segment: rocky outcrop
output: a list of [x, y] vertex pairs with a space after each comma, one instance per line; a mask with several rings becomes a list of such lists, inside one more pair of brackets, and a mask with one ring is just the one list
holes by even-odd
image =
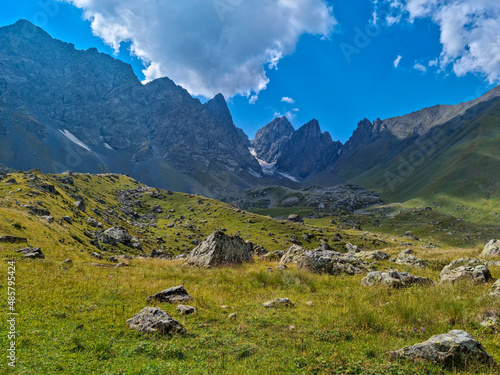
[[466, 332], [461, 330], [453, 330], [447, 333], [433, 336], [427, 341], [389, 353], [390, 357], [397, 359], [407, 359], [415, 361], [422, 361], [431, 362], [447, 368], [461, 368], [467, 365], [474, 366], [478, 364], [488, 366], [493, 364], [493, 358], [484, 350], [483, 346]]
[[387, 253], [380, 251], [361, 251], [353, 254], [359, 258], [369, 260], [380, 261], [389, 260], [391, 256]]
[[166, 312], [159, 308], [155, 307], [146, 307], [127, 321], [130, 328], [144, 333], [157, 333], [161, 334], [176, 333], [180, 333], [184, 332], [184, 329], [180, 323], [169, 316]]
[[42, 251], [41, 252], [41, 248], [37, 248], [27, 247], [16, 251], [22, 253], [26, 258], [33, 259], [44, 259], [45, 257]]
[[173, 303], [186, 302], [192, 299], [191, 297], [182, 285], [177, 286], [169, 288], [153, 295], [147, 297], [147, 302], [160, 302]]
[[395, 260], [396, 264], [407, 265], [420, 268], [425, 268], [425, 262], [413, 255], [413, 250], [409, 249], [406, 249], [399, 253], [397, 258]]
[[334, 275], [346, 274], [347, 275], [354, 275], [369, 271], [373, 268], [369, 263], [354, 256], [339, 253], [332, 251], [316, 250], [307, 252], [302, 258], [298, 260], [297, 267], [298, 269], [310, 271], [316, 273], [326, 273]]
[[432, 285], [435, 283], [428, 278], [415, 276], [406, 272], [400, 272], [396, 271], [384, 272], [377, 271], [375, 272], [370, 272], [366, 277], [362, 279], [361, 284], [364, 286], [385, 285], [394, 288], [404, 288], [409, 287], [413, 285]]
[[28, 243], [28, 242], [27, 238], [21, 237], [11, 236], [7, 236], [3, 235], [5, 236], [0, 236], [0, 243], [8, 243], [12, 244], [23, 243]]
[[488, 295], [495, 298], [499, 298], [500, 300], [500, 279], [498, 279], [494, 284], [493, 286], [488, 293]]
[[203, 242], [190, 252], [183, 265], [188, 266], [195, 266], [207, 268], [228, 265], [240, 264], [246, 262], [250, 262], [253, 260], [252, 255], [252, 247], [247, 244], [239, 236], [231, 237], [220, 231], [216, 231], [206, 238]]
[[306, 253], [307, 251], [308, 250], [303, 247], [299, 245], [294, 244], [285, 251], [280, 260], [280, 263], [284, 264], [293, 262], [297, 263]]
[[492, 240], [486, 244], [480, 256], [483, 257], [500, 257], [500, 240], [492, 239], [494, 240]]
[[276, 161], [281, 152], [284, 145], [290, 138], [294, 131], [293, 127], [286, 116], [285, 116], [274, 119], [273, 121], [262, 128], [256, 133], [255, 137], [251, 142], [251, 146], [254, 150], [258, 158], [268, 163], [272, 163]]
[[462, 258], [453, 261], [448, 265], [444, 267], [440, 274], [441, 283], [456, 282], [462, 280], [468, 280], [477, 283], [485, 283], [493, 279], [486, 263], [477, 259]]

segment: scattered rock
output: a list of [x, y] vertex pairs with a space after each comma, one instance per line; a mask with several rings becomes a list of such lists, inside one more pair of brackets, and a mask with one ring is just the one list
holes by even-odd
[[95, 258], [103, 260], [101, 259], [103, 259], [102, 255], [96, 252], [92, 252], [91, 254], [90, 252], [90, 256], [94, 257]]
[[161, 206], [157, 205], [156, 205], [152, 208], [152, 212], [154, 213], [158, 213], [158, 214], [163, 212], [163, 210]]
[[148, 303], [152, 301], [172, 303], [185, 302], [191, 300], [191, 296], [187, 292], [182, 284], [178, 286], [169, 288], [158, 293], [148, 297], [147, 300]]
[[282, 271], [287, 269], [289, 268], [285, 265], [287, 264], [282, 264], [278, 265], [275, 269], [277, 271]]
[[54, 219], [55, 221], [54, 217], [53, 217], [49, 215], [50, 216], [41, 216], [41, 218], [45, 220], [49, 223], [54, 223]]
[[180, 312], [180, 313], [184, 315], [188, 315], [194, 313], [196, 310], [197, 309], [191, 306], [185, 305], [178, 305], [176, 308], [176, 310]]
[[302, 259], [307, 251], [304, 247], [297, 245], [293, 245], [287, 249], [282, 256], [280, 260], [280, 263], [284, 264], [293, 262], [297, 262], [298, 260]]
[[461, 280], [470, 280], [476, 283], [485, 283], [491, 280], [492, 278], [491, 274], [485, 262], [476, 259], [463, 258], [452, 261], [449, 265], [444, 267], [440, 274], [441, 283], [450, 282], [455, 282]]
[[231, 264], [240, 264], [244, 262], [251, 262], [253, 259], [251, 246], [244, 242], [239, 236], [231, 237], [220, 231], [216, 231], [210, 235], [199, 245], [192, 251], [190, 253], [182, 265], [189, 266], [195, 266], [207, 268], [221, 266]]
[[354, 254], [355, 256], [359, 258], [377, 261], [381, 261], [388, 260], [390, 259], [390, 255], [387, 253], [380, 251], [361, 251], [359, 252]]
[[360, 252], [360, 251], [357, 246], [350, 243], [347, 243], [346, 246], [347, 251], [352, 254], [354, 254]]
[[493, 359], [483, 348], [481, 344], [464, 331], [460, 330], [453, 330], [447, 333], [433, 336], [427, 341], [389, 353], [389, 356], [394, 359], [407, 359], [415, 361], [426, 361], [434, 363], [447, 368], [461, 368], [467, 365], [476, 364], [489, 365], [493, 364]]
[[292, 214], [288, 216], [287, 220], [292, 222], [299, 223], [304, 223], [304, 219], [299, 216], [295, 214]]
[[338, 275], [342, 274], [353, 275], [372, 270], [371, 269], [371, 264], [352, 255], [348, 255], [331, 251], [326, 251], [316, 250], [307, 252], [303, 258], [298, 261], [296, 268], [311, 271], [317, 273], [328, 273], [334, 275]]
[[266, 254], [260, 257], [259, 260], [262, 261], [278, 261], [282, 258], [285, 253], [284, 251], [278, 250]]
[[480, 324], [482, 327], [487, 328], [491, 328], [495, 327], [498, 323], [498, 321], [497, 317], [486, 317]]
[[130, 266], [126, 263], [121, 262], [119, 263], [118, 263], [114, 266], [118, 268], [124, 267], [126, 267]]
[[75, 201], [74, 204], [78, 210], [83, 211], [81, 212], [85, 212], [86, 208], [85, 202], [82, 200], [77, 200], [79, 201]]
[[495, 298], [499, 298], [500, 300], [500, 279], [498, 279], [493, 285], [493, 286], [490, 290], [488, 294], [490, 296]]
[[45, 257], [42, 251], [41, 252], [41, 248], [37, 248], [27, 247], [16, 251], [22, 253], [26, 258], [35, 259], [44, 259]]
[[412, 256], [413, 250], [409, 249], [406, 249], [399, 253], [398, 256], [395, 261], [397, 264], [413, 266], [414, 267], [425, 268], [425, 262], [420, 259], [413, 255]]
[[132, 318], [127, 320], [130, 328], [145, 333], [155, 333], [166, 334], [171, 332], [176, 333], [180, 333], [184, 331], [184, 329], [180, 323], [169, 316], [166, 312], [159, 308], [155, 307], [145, 307]]
[[234, 319], [238, 316], [237, 315], [236, 313], [231, 313], [227, 316], [229, 320], [230, 319]]
[[128, 245], [131, 243], [132, 238], [126, 229], [122, 227], [112, 227], [101, 234], [100, 238], [101, 242], [111, 244], [116, 244], [116, 242]]
[[69, 224], [73, 223], [72, 222], [72, 218], [69, 216], [63, 216], [62, 219], [63, 220]]
[[24, 243], [28, 243], [28, 242], [27, 238], [12, 236], [0, 236], [0, 243], [9, 243], [13, 244]]
[[418, 277], [413, 275], [406, 272], [401, 272], [395, 271], [385, 272], [378, 271], [374, 272], [370, 272], [366, 277], [361, 280], [361, 285], [366, 286], [382, 285], [386, 285], [393, 288], [404, 288], [409, 287], [413, 285], [430, 285], [435, 284], [433, 281], [425, 277]]
[[491, 240], [491, 241], [486, 244], [481, 254], [479, 255], [482, 257], [500, 257], [500, 240], [494, 239]]
[[70, 259], [66, 259], [61, 263], [66, 264], [71, 264], [72, 262], [72, 260]]
[[269, 301], [265, 302], [263, 305], [264, 307], [269, 308], [275, 307], [284, 306], [288, 307], [293, 305], [291, 301], [287, 298], [286, 297], [284, 298], [279, 298]]
[[173, 258], [175, 260], [185, 259], [189, 256], [188, 255], [187, 253], [183, 253], [183, 254], [178, 255]]

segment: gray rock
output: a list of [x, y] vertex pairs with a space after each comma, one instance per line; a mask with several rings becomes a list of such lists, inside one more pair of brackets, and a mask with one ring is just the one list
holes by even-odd
[[72, 260], [68, 258], [69, 259], [66, 259], [61, 263], [66, 264], [71, 264], [72, 262]]
[[433, 281], [425, 277], [418, 277], [413, 275], [406, 272], [402, 272], [394, 271], [386, 272], [377, 271], [373, 272], [370, 272], [366, 277], [361, 280], [361, 285], [366, 286], [382, 285], [386, 285], [393, 288], [404, 288], [409, 287], [413, 285], [431, 285], [435, 284]]
[[41, 248], [37, 248], [27, 247], [16, 251], [22, 253], [26, 258], [35, 259], [44, 259], [45, 257], [42, 251], [41, 252]]
[[362, 251], [360, 252], [354, 254], [354, 255], [359, 258], [370, 260], [379, 261], [389, 260], [391, 256], [387, 253], [380, 251]]
[[489, 296], [500, 299], [500, 279], [498, 279], [493, 285], [493, 286], [490, 290], [488, 294], [489, 294]]
[[50, 216], [42, 216], [41, 218], [45, 220], [49, 223], [53, 223], [54, 221], [54, 217], [53, 217], [49, 215]]
[[[117, 242], [124, 244], [128, 244], [130, 243], [132, 238], [126, 229], [122, 227], [113, 227], [103, 232], [103, 237], [107, 237]], [[105, 243], [107, 242], [103, 241], [101, 241]]]
[[299, 223], [304, 223], [304, 222], [303, 218], [298, 215], [294, 214], [292, 214], [288, 216], [287, 220], [292, 222]]
[[406, 265], [407, 265], [420, 268], [425, 268], [425, 262], [420, 259], [413, 255], [412, 256], [413, 250], [409, 249], [407, 249], [398, 254], [398, 256], [395, 261], [397, 264]]
[[229, 320], [230, 319], [234, 319], [238, 316], [237, 315], [236, 313], [231, 313], [227, 316]]
[[72, 222], [72, 218], [69, 216], [63, 216], [62, 219], [69, 224], [73, 223]]
[[155, 307], [145, 307], [132, 318], [127, 320], [130, 328], [145, 333], [158, 333], [162, 334], [173, 333], [180, 333], [184, 332], [184, 329], [180, 323], [169, 316], [166, 312], [159, 308]]
[[446, 368], [460, 368], [469, 365], [479, 364], [484, 365], [493, 365], [493, 359], [484, 349], [481, 344], [464, 331], [460, 330], [453, 330], [447, 333], [433, 336], [427, 341], [389, 353], [390, 357], [394, 359], [407, 359], [415, 361], [426, 361], [434, 363]]
[[0, 243], [8, 243], [12, 244], [23, 243], [28, 243], [28, 242], [27, 238], [12, 236], [0, 236]]
[[295, 263], [299, 260], [304, 257], [304, 256], [307, 251], [304, 247], [297, 245], [292, 245], [292, 246], [288, 248], [282, 256], [280, 260], [280, 263], [284, 264], [289, 263], [295, 262]]
[[177, 311], [184, 315], [188, 315], [194, 313], [196, 310], [197, 309], [191, 306], [185, 305], [178, 305], [176, 308]]
[[148, 297], [147, 300], [148, 303], [153, 301], [162, 302], [172, 303], [185, 302], [191, 300], [191, 296], [187, 292], [182, 284], [178, 286], [169, 288], [153, 295]]
[[359, 253], [360, 251], [357, 246], [350, 243], [347, 243], [346, 246], [347, 251], [352, 254]]
[[289, 268], [285, 265], [287, 264], [282, 264], [278, 265], [275, 269], [277, 271], [281, 271], [286, 270]]
[[175, 260], [186, 259], [188, 256], [188, 254], [184, 253], [179, 255], [178, 255], [173, 258]]
[[86, 220], [89, 225], [93, 227], [97, 227], [98, 226], [98, 222], [95, 218], [89, 217], [88, 216], [87, 220]]
[[207, 268], [233, 264], [240, 264], [244, 262], [251, 262], [253, 259], [251, 246], [244, 242], [239, 236], [231, 237], [220, 231], [216, 231], [210, 235], [199, 245], [192, 251], [189, 254], [183, 264], [185, 266], [195, 266]]
[[75, 201], [74, 204], [78, 210], [83, 211], [81, 212], [85, 212], [86, 208], [85, 202], [82, 200], [77, 200], [79, 201]]
[[164, 210], [160, 207], [162, 206], [156, 205], [152, 208], [152, 212], [155, 213], [162, 213], [163, 211]]
[[288, 307], [293, 305], [289, 298], [284, 297], [286, 298], [278, 298], [264, 303], [263, 306], [267, 308], [278, 307], [283, 306]]
[[277, 251], [270, 252], [264, 255], [259, 258], [260, 261], [278, 261], [284, 256], [285, 252], [280, 250], [275, 250]]
[[114, 266], [118, 268], [124, 267], [126, 267], [130, 266], [126, 263], [121, 262], [119, 263], [118, 263]]
[[118, 263], [118, 259], [114, 256], [109, 256], [111, 257], [107, 257], [107, 261], [114, 263]]
[[482, 257], [500, 257], [500, 240], [494, 239], [491, 240], [491, 241], [486, 244], [481, 254], [479, 255]]
[[452, 261], [449, 265], [444, 267], [440, 274], [441, 283], [454, 282], [461, 280], [469, 280], [475, 283], [485, 283], [491, 280], [492, 278], [491, 274], [485, 262], [476, 259], [463, 258]]
[[328, 273], [334, 275], [338, 275], [342, 274], [353, 275], [369, 271], [373, 268], [371, 264], [352, 255], [343, 254], [332, 251], [326, 251], [316, 250], [307, 252], [304, 257], [299, 260], [296, 267], [300, 270], [307, 270], [316, 273]]
[[100, 254], [96, 252], [92, 252], [91, 254], [90, 252], [90, 256], [91, 256], [98, 259], [103, 259], [103, 256]]

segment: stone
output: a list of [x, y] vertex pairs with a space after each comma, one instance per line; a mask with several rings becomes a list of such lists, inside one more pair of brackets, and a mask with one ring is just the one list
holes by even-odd
[[308, 250], [303, 247], [298, 245], [293, 245], [287, 249], [282, 256], [280, 260], [280, 263], [284, 264], [289, 263], [295, 262], [295, 263], [304, 256], [307, 251]]
[[227, 316], [229, 320], [230, 319], [234, 319], [238, 316], [237, 315], [236, 313], [231, 313]]
[[176, 308], [177, 311], [184, 315], [188, 315], [193, 313], [196, 312], [196, 308], [192, 307], [193, 306], [183, 305], [178, 305]]
[[263, 306], [267, 308], [277, 307], [286, 306], [284, 307], [289, 307], [293, 305], [289, 298], [285, 298], [278, 298], [264, 303]]
[[72, 262], [72, 260], [70, 259], [66, 259], [61, 263], [66, 264], [71, 264]]
[[74, 206], [79, 210], [83, 212], [85, 212], [86, 208], [85, 202], [83, 200], [79, 200], [74, 202]]
[[72, 222], [72, 218], [69, 216], [63, 216], [62, 219], [63, 220], [69, 224], [73, 223]]
[[413, 285], [431, 285], [435, 284], [433, 281], [425, 277], [418, 277], [413, 275], [406, 272], [402, 272], [394, 271], [386, 272], [377, 271], [373, 272], [370, 272], [366, 277], [361, 280], [361, 285], [366, 286], [382, 285], [386, 285], [393, 288], [404, 288], [409, 287]]
[[280, 264], [282, 265], [278, 265], [275, 269], [277, 271], [282, 271], [287, 269], [289, 268], [285, 265], [287, 264]]
[[413, 250], [409, 249], [406, 249], [399, 253], [398, 256], [395, 261], [397, 264], [406, 265], [407, 265], [420, 268], [425, 268], [425, 262], [420, 259], [413, 255], [412, 256]]
[[279, 250], [275, 250], [277, 251], [270, 252], [264, 255], [259, 258], [260, 261], [278, 261], [282, 258], [285, 253], [286, 252]]
[[160, 205], [156, 205], [152, 208], [152, 212], [155, 213], [162, 213], [163, 211], [162, 207]]
[[498, 279], [493, 285], [493, 286], [490, 290], [488, 294], [490, 296], [495, 298], [499, 298], [500, 300], [500, 279]]
[[92, 252], [91, 254], [90, 252], [90, 256], [91, 256], [98, 259], [103, 259], [102, 255], [96, 252]]
[[101, 233], [101, 242], [106, 243], [113, 244], [116, 242], [121, 243], [126, 245], [130, 244], [132, 238], [126, 229], [122, 227], [113, 227]]
[[482, 257], [500, 257], [500, 240], [494, 239], [493, 239], [487, 243], [484, 248], [481, 254], [479, 255]]
[[28, 243], [28, 242], [27, 238], [12, 236], [0, 236], [0, 243], [8, 243], [13, 244], [24, 243]]
[[191, 300], [191, 297], [182, 285], [177, 286], [169, 288], [146, 298], [148, 303], [153, 301], [170, 303], [185, 302]]
[[49, 215], [50, 216], [41, 216], [41, 218], [45, 220], [49, 223], [54, 223], [54, 219], [55, 221], [54, 217]]
[[298, 270], [307, 270], [316, 273], [326, 273], [334, 275], [346, 274], [349, 275], [354, 275], [369, 271], [373, 268], [371, 264], [352, 255], [348, 255], [331, 251], [314, 250], [307, 252], [303, 258], [298, 261], [297, 266]]
[[184, 329], [180, 323], [169, 316], [166, 312], [159, 308], [155, 307], [146, 307], [127, 321], [130, 328], [145, 333], [158, 333], [162, 334], [173, 333], [180, 333], [184, 332]]
[[356, 253], [360, 252], [360, 251], [357, 246], [350, 243], [347, 243], [346, 246], [346, 248], [348, 252], [353, 254]]
[[420, 361], [431, 362], [446, 368], [461, 368], [467, 365], [472, 365], [479, 364], [488, 366], [493, 364], [493, 359], [484, 349], [480, 343], [470, 336], [467, 332], [460, 330], [452, 330], [450, 332], [433, 336], [427, 341], [389, 353], [389, 356], [394, 359], [407, 359], [415, 361]]
[[303, 218], [298, 215], [294, 214], [292, 214], [288, 216], [287, 220], [292, 222], [299, 223], [304, 223], [304, 222]]
[[107, 256], [107, 261], [114, 263], [118, 263], [118, 259], [114, 256], [109, 256], [108, 258]]
[[491, 280], [492, 278], [491, 274], [485, 262], [472, 258], [461, 258], [454, 261], [444, 267], [440, 274], [441, 283], [454, 282], [461, 280], [469, 280], [475, 283], [485, 283]]
[[126, 267], [130, 266], [126, 263], [121, 262], [119, 263], [118, 263], [114, 266], [118, 268], [124, 267]]
[[183, 264], [185, 266], [195, 266], [207, 268], [229, 265], [235, 265], [253, 261], [251, 246], [244, 242], [240, 236], [231, 237], [220, 231], [216, 231], [207, 237], [203, 242], [190, 252]]
[[359, 252], [354, 254], [354, 255], [359, 258], [364, 259], [378, 261], [390, 260], [390, 255], [387, 253], [380, 251], [363, 251]]
[[37, 248], [27, 247], [16, 251], [22, 253], [26, 258], [35, 259], [44, 259], [45, 257], [42, 251], [41, 252], [41, 248]]

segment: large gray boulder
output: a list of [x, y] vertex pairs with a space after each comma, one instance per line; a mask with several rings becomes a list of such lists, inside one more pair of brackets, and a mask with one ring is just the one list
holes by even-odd
[[491, 274], [485, 262], [472, 258], [463, 258], [452, 261], [449, 265], [444, 267], [440, 274], [441, 283], [454, 282], [461, 280], [469, 280], [475, 283], [485, 283], [491, 280], [492, 278]]
[[404, 288], [409, 287], [413, 285], [431, 285], [435, 283], [433, 281], [425, 277], [418, 277], [413, 275], [406, 272], [400, 272], [396, 271], [386, 272], [377, 271], [375, 272], [370, 272], [366, 277], [361, 280], [361, 284], [364, 286], [385, 285], [395, 288]]
[[155, 307], [146, 307], [133, 317], [127, 320], [130, 328], [145, 333], [158, 333], [162, 334], [173, 333], [180, 333], [184, 331], [184, 329], [180, 323], [169, 316], [166, 312], [159, 308]]
[[425, 263], [420, 259], [413, 255], [413, 250], [409, 249], [407, 249], [398, 254], [398, 256], [395, 261], [397, 264], [406, 265], [407, 265], [420, 268], [425, 268]]
[[407, 359], [415, 361], [425, 361], [432, 362], [447, 368], [458, 368], [473, 364], [490, 365], [493, 363], [493, 359], [484, 349], [481, 344], [464, 331], [460, 330], [453, 330], [447, 333], [433, 336], [427, 341], [389, 353], [390, 357], [394, 359]]
[[16, 251], [22, 253], [26, 258], [33, 259], [44, 259], [45, 257], [43, 253], [40, 248], [27, 247]]
[[307, 252], [298, 262], [297, 267], [298, 269], [311, 271], [315, 273], [328, 273], [334, 275], [338, 275], [342, 274], [353, 275], [358, 274], [372, 270], [372, 265], [370, 263], [360, 259], [355, 256], [343, 254], [332, 251], [315, 250]]
[[207, 268], [226, 265], [239, 264], [252, 261], [252, 247], [245, 243], [242, 238], [238, 236], [232, 237], [227, 235], [221, 231], [216, 231], [210, 235], [199, 245], [191, 252], [183, 263], [186, 266], [195, 266]]
[[284, 264], [294, 262], [296, 262], [304, 256], [307, 251], [304, 247], [294, 244], [286, 250], [284, 254], [281, 258], [280, 263]]
[[153, 295], [148, 297], [147, 300], [148, 303], [154, 301], [160, 302], [175, 303], [185, 302], [190, 301], [191, 297], [182, 285], [177, 286], [169, 288]]
[[491, 240], [491, 241], [486, 244], [481, 254], [479, 255], [482, 257], [500, 257], [500, 240], [494, 239]]
[[113, 244], [117, 242], [120, 243], [124, 244], [128, 244], [130, 243], [132, 238], [129, 233], [125, 228], [121, 227], [113, 227], [101, 233], [101, 242], [106, 243]]

